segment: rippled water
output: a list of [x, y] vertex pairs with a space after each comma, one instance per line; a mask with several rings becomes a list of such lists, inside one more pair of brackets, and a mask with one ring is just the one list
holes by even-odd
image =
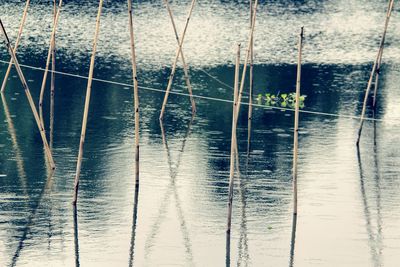
[[[62, 75], [56, 75], [55, 118], [52, 140], [57, 170], [51, 177], [46, 169], [42, 143], [26, 99], [15, 72], [11, 76], [0, 110], [0, 253], [0, 266], [111, 266], [224, 266], [314, 266], [397, 266], [400, 258], [399, 154], [400, 112], [398, 101], [400, 80], [399, 25], [399, 13], [397, 7], [390, 23], [378, 98], [377, 122], [365, 122], [360, 150], [356, 150], [355, 141], [358, 121], [353, 119], [302, 113], [300, 119], [299, 178], [299, 210], [295, 243], [292, 239], [292, 202], [291, 185], [293, 114], [259, 107], [254, 110], [251, 152], [247, 158], [247, 108], [243, 108], [238, 129], [241, 173], [235, 187], [232, 239], [229, 254], [226, 248], [225, 232], [227, 205], [232, 105], [228, 103], [197, 98], [198, 113], [192, 122], [188, 97], [171, 94], [164, 125], [160, 126], [158, 119], [163, 93], [141, 88], [141, 180], [139, 192], [135, 194], [134, 177], [134, 126], [132, 89], [127, 86], [94, 82], [93, 87], [77, 213], [71, 206], [73, 184], [86, 85], [86, 80]], [[358, 116], [368, 77], [382, 30], [387, 1], [287, 1], [262, 1], [259, 11], [256, 38], [255, 92], [293, 92], [295, 83], [296, 34], [301, 24], [306, 27], [302, 90], [307, 96], [304, 110]], [[194, 94], [232, 100], [232, 89], [213, 79], [210, 75], [229, 85], [233, 80], [233, 47], [236, 42], [245, 42], [248, 28], [247, 1], [200, 1], [195, 8], [184, 49], [191, 71]], [[136, 27], [138, 43], [139, 84], [154, 88], [165, 89], [176, 44], [167, 14], [160, 2], [145, 1], [136, 5]], [[97, 2], [67, 1], [61, 15], [57, 42], [58, 52], [57, 70], [87, 75]], [[95, 73], [96, 77], [130, 84], [129, 45], [124, 1], [108, 1], [105, 5]], [[42, 68], [49, 34], [51, 5], [46, 1], [32, 3], [19, 55], [21, 62]], [[0, 14], [13, 40], [23, 7], [21, 2], [0, 0]], [[23, 68], [36, 100], [42, 77], [42, 71]], [[181, 28], [190, 1], [173, 1], [172, 7]], [[186, 92], [180, 68], [172, 91]], [[4, 47], [0, 52], [1, 60], [8, 60]], [[0, 78], [7, 66], [0, 63]], [[45, 114], [49, 114], [48, 99], [46, 95]], [[167, 145], [163, 144], [163, 128]]]

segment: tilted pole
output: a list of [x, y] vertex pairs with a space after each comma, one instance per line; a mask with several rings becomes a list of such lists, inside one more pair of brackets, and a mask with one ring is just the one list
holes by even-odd
[[83, 155], [83, 151], [85, 140], [87, 121], [90, 102], [91, 90], [93, 76], [94, 68], [95, 56], [97, 47], [97, 43], [99, 35], [100, 25], [100, 20], [102, 9], [103, 4], [103, 0], [99, 0], [98, 15], [97, 13], [96, 24], [95, 35], [94, 35], [92, 55], [91, 56], [89, 73], [88, 80], [86, 96], [85, 103], [83, 118], [81, 135], [80, 142], [78, 157], [77, 162], [76, 172], [74, 184], [74, 190], [73, 205], [76, 205], [77, 201], [78, 192], [79, 186], [79, 180], [81, 169], [82, 159]]
[[54, 52], [55, 42], [55, 36], [59, 18], [61, 10], [63, 0], [60, 0], [58, 8], [54, 19], [53, 20], [53, 25], [48, 52], [45, 69], [42, 82], [39, 99], [39, 104], [40, 120], [44, 128], [43, 110], [42, 112], [43, 102], [44, 92], [49, 68], [51, 57], [52, 56]]
[[238, 95], [238, 104], [236, 112], [236, 119], [237, 121], [239, 115], [241, 103], [242, 96], [245, 82], [247, 67], [249, 61], [250, 55], [251, 46], [253, 41], [253, 35], [255, 27], [256, 17], [256, 13], [258, 4], [258, 0], [255, 0], [253, 15], [252, 20], [252, 25], [250, 30], [249, 37], [244, 64], [244, 67], [242, 72], [242, 76], [240, 84], [240, 87]]
[[[373, 103], [373, 107], [375, 110], [376, 106], [376, 101], [377, 93], [379, 82], [380, 71], [382, 61], [384, 45], [383, 44], [382, 50], [381, 48], [380, 53], [377, 65], [376, 72], [375, 82], [374, 86]], [[387, 14], [391, 11], [390, 6], [392, 2], [393, 1], [389, 0], [389, 5], [387, 10]]]
[[[252, 105], [253, 99], [252, 100], [253, 94], [253, 86], [254, 78], [253, 74], [254, 64], [254, 34], [253, 32], [251, 37], [250, 54], [250, 58], [249, 79], [249, 98], [248, 119], [248, 133], [247, 152], [248, 156], [250, 152], [251, 136], [252, 116], [252, 109], [253, 109]], [[253, 0], [250, 0], [250, 29], [252, 28], [253, 14]]]
[[184, 29], [181, 35], [181, 37], [176, 53], [172, 68], [164, 98], [163, 102], [159, 119], [162, 120], [170, 91], [175, 73], [179, 56], [181, 53], [182, 47], [186, 33], [188, 26], [192, 13], [196, 0], [192, 0], [188, 15], [186, 21]]
[[50, 150], [45, 133], [44, 128], [43, 128], [35, 105], [33, 100], [27, 83], [23, 73], [21, 69], [15, 54], [12, 47], [9, 39], [1, 19], [0, 20], [0, 26], [2, 32], [5, 39], [6, 45], [13, 62], [14, 62], [18, 75], [21, 81], [22, 85], [24, 89], [29, 103], [36, 122], [41, 135], [42, 141], [44, 145], [45, 152], [49, 160], [50, 167], [55, 170], [55, 166], [51, 151]]
[[140, 184], [139, 183], [139, 122], [139, 107], [138, 84], [137, 72], [136, 57], [134, 37], [133, 24], [132, 3], [132, 0], [127, 0], [128, 5], [129, 21], [129, 29], [130, 35], [131, 51], [132, 55], [131, 59], [134, 88], [134, 98], [135, 120], [135, 177], [136, 185]]
[[[188, 66], [187, 66], [183, 52], [183, 49], [181, 48], [180, 54], [182, 61], [184, 73], [184, 76], [188, 90], [191, 104], [192, 108], [192, 114], [196, 114], [196, 107], [195, 102], [193, 97], [192, 88], [189, 76]], [[174, 32], [177, 43], [180, 44], [179, 36], [177, 31], [175, 22], [174, 20], [172, 11], [168, 3], [168, 0], [164, 0], [164, 2], [168, 11], [170, 17]]]
[[303, 37], [303, 32], [304, 28], [302, 26], [300, 33], [298, 43], [298, 51], [297, 74], [296, 87], [295, 108], [295, 112], [294, 133], [294, 137], [293, 160], [293, 214], [297, 216], [297, 196], [298, 192], [297, 185], [298, 151], [298, 142], [299, 120], [299, 105], [300, 99], [301, 77], [301, 68]]
[[234, 178], [235, 166], [235, 162], [237, 153], [237, 135], [236, 137], [237, 120], [236, 115], [237, 117], [238, 96], [239, 78], [240, 56], [240, 43], [237, 46], [237, 51], [235, 67], [234, 90], [234, 95], [232, 123], [231, 145], [230, 164], [229, 190], [228, 201], [228, 206], [227, 229], [227, 235], [230, 235], [231, 231], [232, 211], [233, 207], [232, 206], [233, 200]]
[[358, 132], [358, 137], [356, 143], [358, 147], [360, 141], [362, 130], [363, 125], [366, 111], [366, 107], [370, 90], [370, 89], [372, 85], [373, 77], [376, 71], [379, 59], [381, 56], [384, 45], [385, 38], [390, 18], [393, 9], [394, 1], [395, 0], [390, 0], [388, 12], [387, 11], [386, 17], [383, 35], [382, 36], [378, 52], [371, 72], [364, 98], [363, 106], [360, 120], [360, 124]]
[[[27, 15], [27, 12], [30, 4], [30, 0], [27, 0], [23, 13], [17, 37], [13, 50], [15, 54], [17, 51], [22, 34], [23, 28], [25, 24]], [[11, 58], [10, 61], [4, 77], [3, 82], [1, 88], [1, 92], [4, 92], [12, 66], [12, 64], [13, 62]]]
[[[52, 58], [52, 62], [51, 71], [52, 69], [51, 76], [51, 80], [50, 101], [50, 121], [49, 125], [50, 139], [50, 148], [53, 149], [53, 143], [54, 123], [54, 106], [55, 86], [55, 73], [56, 69], [55, 67], [56, 61], [55, 54], [56, 50], [55, 39], [54, 40], [54, 44], [51, 57]], [[53, 26], [56, 22], [57, 6], [56, 0], [53, 0]], [[42, 111], [42, 110], [43, 109], [39, 110]]]

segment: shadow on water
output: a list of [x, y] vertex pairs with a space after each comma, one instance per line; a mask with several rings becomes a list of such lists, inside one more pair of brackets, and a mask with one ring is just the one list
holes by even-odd
[[139, 188], [139, 184], [138, 182], [135, 186], [134, 200], [133, 209], [133, 218], [131, 235], [129, 259], [129, 267], [135, 266], [134, 265], [134, 256], [135, 242], [136, 232], [137, 220], [138, 204]]
[[191, 132], [191, 128], [195, 117], [192, 116], [187, 127], [187, 130], [183, 139], [182, 143], [175, 166], [177, 167], [173, 168], [173, 164], [171, 158], [171, 154], [168, 145], [163, 123], [164, 122], [160, 121], [160, 125], [164, 148], [167, 154], [170, 176], [170, 183], [166, 192], [161, 202], [162, 203], [159, 209], [157, 217], [150, 233], [146, 241], [145, 248], [145, 258], [149, 257], [156, 235], [157, 235], [162, 222], [165, 217], [166, 213], [166, 209], [171, 201], [171, 193], [175, 199], [176, 207], [175, 207], [178, 213], [182, 235], [183, 234], [187, 260], [192, 264], [189, 265], [193, 266], [194, 265], [191, 241], [190, 242], [189, 232], [187, 228], [181, 204], [181, 202], [176, 186], [176, 178], [179, 172], [179, 168], [181, 163], [182, 157], [184, 153], [187, 140]]
[[376, 233], [374, 233], [372, 218], [373, 216], [368, 203], [368, 199], [366, 186], [367, 182], [366, 179], [369, 176], [365, 175], [362, 163], [360, 148], [361, 147], [357, 146], [357, 156], [359, 168], [360, 180], [360, 189], [362, 198], [362, 202], [364, 207], [364, 214], [366, 222], [366, 228], [369, 240], [370, 250], [371, 256], [374, 266], [382, 266], [382, 253], [383, 249], [382, 244], [382, 233], [381, 198], [381, 190], [379, 169], [378, 160], [376, 124], [376, 121], [374, 121], [374, 146], [373, 150], [374, 164], [372, 172], [374, 173], [375, 186], [376, 188], [372, 191], [376, 191], [376, 215], [377, 219], [376, 228]]
[[75, 261], [75, 266], [78, 267], [80, 266], [79, 255], [79, 248], [78, 223], [77, 206], [75, 205], [73, 205], [73, 217], [74, 235], [74, 243]]
[[32, 209], [25, 226], [23, 229], [21, 237], [19, 239], [18, 245], [16, 250], [12, 258], [11, 262], [9, 266], [12, 267], [16, 266], [21, 252], [25, 246], [24, 247], [24, 242], [25, 242], [31, 230], [32, 225], [44, 195], [48, 193], [51, 190], [53, 182], [53, 176], [54, 172], [52, 169], [48, 174], [46, 182], [43, 188], [40, 193], [38, 198], [35, 204]]

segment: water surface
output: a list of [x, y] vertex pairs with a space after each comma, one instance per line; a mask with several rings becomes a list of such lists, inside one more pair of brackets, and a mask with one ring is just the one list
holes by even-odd
[[[247, 158], [247, 107], [243, 106], [238, 129], [241, 172], [235, 188], [232, 238], [229, 254], [226, 249], [225, 229], [227, 207], [232, 103], [196, 98], [198, 113], [192, 121], [189, 101], [186, 96], [171, 94], [164, 123], [160, 126], [158, 117], [164, 93], [141, 88], [141, 179], [139, 191], [135, 192], [133, 92], [131, 87], [94, 81], [93, 87], [77, 211], [72, 208], [73, 183], [87, 80], [58, 74], [56, 80], [54, 132], [50, 133], [57, 169], [52, 176], [47, 169], [42, 143], [25, 96], [15, 72], [11, 74], [0, 112], [0, 266], [109, 266], [224, 266], [396, 266], [399, 260], [400, 236], [397, 227], [400, 221], [399, 173], [399, 116], [398, 100], [400, 82], [398, 16], [397, 8], [390, 23], [378, 98], [378, 108], [374, 115], [370, 109], [367, 115], [379, 119], [365, 123], [359, 152], [354, 145], [359, 121], [348, 117], [301, 113], [300, 120], [299, 176], [299, 213], [294, 246], [292, 235], [292, 191], [291, 183], [293, 124], [293, 113], [256, 106], [254, 110], [251, 151]], [[302, 90], [307, 96], [304, 110], [352, 116], [359, 116], [366, 83], [382, 29], [386, 1], [282, 1], [261, 2], [256, 33], [255, 94], [269, 92], [293, 92], [296, 78], [296, 35], [300, 26], [306, 26]], [[195, 95], [231, 100], [232, 96], [234, 47], [236, 42], [245, 43], [248, 29], [248, 4], [244, 1], [200, 1], [195, 8], [184, 49], [189, 66]], [[166, 87], [176, 44], [166, 11], [159, 1], [144, 1], [135, 5], [139, 78], [140, 85], [162, 90]], [[87, 75], [96, 10], [96, 1], [68, 1], [62, 12], [57, 40], [58, 54], [57, 69], [64, 72]], [[104, 10], [95, 77], [130, 84], [129, 45], [124, 1], [107, 1]], [[51, 7], [48, 1], [40, 1], [32, 5], [18, 55], [22, 63], [43, 68], [50, 33]], [[13, 41], [24, 4], [15, 1], [0, 1], [0, 13]], [[37, 102], [43, 71], [23, 68]], [[172, 5], [180, 28], [190, 1], [174, 1]], [[172, 91], [186, 92], [180, 67]], [[45, 96], [46, 127], [49, 123], [49, 96]], [[0, 53], [2, 61], [9, 61], [4, 47]], [[0, 63], [1, 78], [7, 65]]]

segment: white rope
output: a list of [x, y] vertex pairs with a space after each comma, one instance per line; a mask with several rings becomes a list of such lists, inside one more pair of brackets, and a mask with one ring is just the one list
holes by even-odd
[[232, 89], [233, 91], [233, 85], [230, 85], [222, 81], [208, 72], [202, 69], [199, 69], [199, 71], [203, 72], [205, 74], [209, 77], [213, 79], [225, 87], [229, 89]]
[[[360, 120], [362, 117], [352, 115], [336, 114], [316, 111], [304, 110], [300, 110], [300, 113], [310, 114], [317, 115], [334, 117], [338, 118], [353, 119]], [[291, 108], [275, 107], [271, 106], [267, 106], [253, 103], [252, 106], [264, 109], [284, 111], [294, 112], [295, 110]], [[93, 78], [94, 81], [116, 85], [128, 87], [133, 87], [133, 84], [131, 84], [102, 79], [97, 78]], [[193, 95], [193, 97], [200, 99], [216, 101], [228, 103], [233, 103], [233, 101], [231, 100], [211, 97], [207, 96], [197, 95]], [[56, 74], [83, 79], [88, 79], [88, 77], [76, 74], [73, 74], [59, 71], [55, 71], [49, 70], [49, 72], [53, 72]], [[369, 121], [386, 122], [390, 121], [393, 122], [397, 122], [398, 118], [387, 119], [365, 118], [363, 120]], [[165, 93], [165, 90], [146, 86], [138, 86], [139, 88], [150, 91], [159, 92]], [[44, 68], [36, 67], [28, 65], [20, 64], [20, 66], [26, 68], [34, 70], [44, 71]], [[187, 93], [177, 92], [172, 91], [169, 93], [182, 96], [191, 96]], [[0, 60], [0, 63], [8, 64], [8, 61]], [[244, 102], [240, 104], [246, 105], [250, 104]]]

